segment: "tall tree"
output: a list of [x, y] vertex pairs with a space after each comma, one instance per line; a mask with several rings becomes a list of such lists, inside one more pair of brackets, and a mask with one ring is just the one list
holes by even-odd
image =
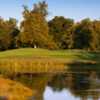
[[[15, 48], [11, 46], [12, 44], [12, 41], [15, 41], [15, 37], [14, 39], [15, 35], [14, 37], [15, 32], [13, 31], [17, 30], [17, 26], [16, 21], [17, 23], [16, 19], [12, 18], [8, 19], [10, 20], [5, 20], [1, 18], [0, 19], [0, 50], [6, 50], [4, 49]], [[14, 46], [16, 44], [13, 45]]]
[[87, 18], [87, 19], [82, 20], [81, 22], [76, 24], [73, 34], [73, 47], [79, 49], [91, 49], [89, 48], [94, 49], [94, 45], [92, 41], [93, 41], [93, 29], [91, 20]]
[[94, 31], [93, 35], [94, 37], [93, 44], [95, 44], [95, 46], [96, 50], [100, 50], [100, 20], [94, 20], [93, 23], [93, 27]]
[[21, 24], [21, 32], [19, 36], [18, 43], [22, 43], [23, 47], [24, 46], [36, 47], [34, 46], [45, 48], [45, 47], [49, 48], [50, 46], [50, 42], [51, 40], [48, 33], [49, 29], [48, 31], [48, 24], [46, 20], [47, 12], [47, 5], [44, 1], [42, 2], [37, 3], [39, 4], [34, 4], [33, 8], [32, 10], [28, 10], [27, 6], [26, 8], [25, 6], [24, 9], [23, 15], [24, 19]]
[[62, 16], [56, 16], [55, 18], [48, 22], [49, 26], [49, 33], [53, 38], [56, 43], [57, 43], [58, 47], [62, 49], [66, 49], [71, 48], [72, 40], [72, 28], [74, 23], [72, 19], [67, 19]]

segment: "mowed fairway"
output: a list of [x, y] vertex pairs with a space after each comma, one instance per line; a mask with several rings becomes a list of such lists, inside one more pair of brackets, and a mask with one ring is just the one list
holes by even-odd
[[54, 58], [58, 58], [62, 59], [60, 58], [67, 59], [77, 59], [92, 60], [100, 60], [100, 52], [88, 52], [84, 50], [53, 50], [41, 49], [27, 48], [24, 48], [20, 49], [9, 50], [1, 52], [0, 53], [0, 59], [4, 58], [17, 57], [21, 58], [21, 57], [25, 58], [36, 57], [43, 57]]

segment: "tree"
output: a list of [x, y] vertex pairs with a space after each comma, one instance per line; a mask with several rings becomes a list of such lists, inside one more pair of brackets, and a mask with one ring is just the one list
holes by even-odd
[[56, 16], [55, 18], [48, 22], [49, 26], [49, 33], [53, 38], [58, 47], [62, 49], [66, 49], [71, 48], [72, 40], [72, 28], [74, 23], [72, 19], [67, 19], [62, 16], [58, 17], [60, 16]]
[[21, 45], [21, 42], [23, 46], [35, 47], [35, 46], [43, 48], [49, 48], [50, 46], [50, 42], [52, 41], [51, 38], [48, 33], [49, 29], [48, 31], [48, 24], [46, 20], [47, 10], [47, 5], [44, 1], [42, 2], [37, 3], [39, 4], [35, 4], [32, 10], [28, 10], [27, 6], [26, 8], [25, 6], [24, 9], [23, 15], [24, 19], [21, 24], [21, 32], [18, 38], [18, 43], [20, 43]]
[[8, 19], [10, 20], [5, 20], [1, 18], [0, 19], [0, 50], [4, 50], [14, 48], [15, 47], [15, 43], [12, 48], [11, 44], [12, 46], [12, 40], [14, 43], [15, 39], [15, 35], [13, 34], [15, 34], [15, 30], [17, 30], [17, 26], [16, 23], [17, 23], [16, 19], [12, 18]]
[[13, 18], [11, 18], [7, 21], [9, 28], [9, 32], [10, 40], [10, 44], [9, 49], [17, 48], [16, 47], [16, 39], [20, 31], [19, 30], [17, 26], [17, 20]]
[[77, 23], [74, 29], [73, 36], [73, 48], [80, 49], [94, 49], [93, 38], [94, 40], [93, 33], [93, 29], [91, 20], [87, 18], [87, 19], [82, 20], [80, 23]]
[[41, 2], [37, 3], [39, 4], [34, 4], [34, 10], [31, 12], [37, 13], [39, 13], [42, 14], [45, 18], [48, 14], [47, 8], [48, 6], [45, 1]]
[[100, 20], [94, 20], [93, 23], [93, 28], [94, 32], [93, 36], [94, 34], [94, 39], [93, 43], [95, 43], [95, 46], [96, 50], [100, 50]]

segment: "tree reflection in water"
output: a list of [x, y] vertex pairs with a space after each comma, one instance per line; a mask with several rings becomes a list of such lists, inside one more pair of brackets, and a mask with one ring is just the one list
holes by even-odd
[[[64, 90], [68, 91], [65, 93], [67, 94], [68, 92], [72, 95], [69, 95], [74, 97], [74, 100], [76, 100], [76, 98], [80, 98], [82, 100], [86, 100], [90, 98], [93, 100], [99, 100], [100, 98], [100, 73], [95, 71], [88, 71], [87, 73], [81, 72], [81, 73], [77, 71], [78, 72], [71, 72], [63, 74], [41, 74], [33, 75], [30, 77], [23, 75], [25, 76], [16, 77], [16, 81], [18, 81], [29, 87], [34, 91], [34, 95], [32, 96], [36, 99], [34, 100], [44, 100], [44, 96], [43, 98], [45, 92], [49, 90], [47, 90], [48, 88], [46, 87], [50, 87], [54, 93], [55, 96], [55, 92], [60, 93]], [[71, 98], [70, 96], [69, 98]], [[50, 98], [48, 99], [50, 100]], [[49, 92], [48, 93], [49, 95]]]
[[51, 81], [50, 83], [49, 81], [49, 86], [53, 88], [54, 92], [55, 91], [61, 90], [60, 91], [64, 88], [68, 89], [72, 95], [74, 95], [76, 97], [80, 97], [81, 99], [82, 100], [87, 100], [88, 98], [92, 98], [92, 100], [99, 100], [100, 96], [100, 85], [99, 72], [97, 75], [97, 73], [93, 71], [94, 72], [88, 73], [73, 73], [75, 74], [71, 73], [73, 74], [69, 73], [68, 74], [66, 73], [65, 75], [61, 75], [60, 78], [58, 75], [54, 76], [52, 80]]
[[[51, 75], [46, 74], [46, 75], [44, 74], [40, 75], [42, 74], [33, 75], [33, 76], [29, 78], [30, 77], [23, 75], [25, 76], [16, 77], [15, 81], [19, 81], [29, 87], [34, 91], [34, 96], [32, 96], [36, 99], [34, 100], [44, 100], [43, 97], [43, 95], [48, 88], [46, 87], [50, 87], [54, 93], [55, 96], [55, 92], [58, 92], [60, 96], [60, 93], [64, 90], [65, 88], [65, 90], [70, 92], [70, 94], [71, 94], [69, 98], [71, 98], [71, 96], [74, 96], [74, 98], [78, 97], [82, 99], [80, 100], [87, 100], [88, 98], [92, 98], [94, 100], [98, 100], [100, 97], [100, 74], [95, 72], [96, 71], [91, 71], [91, 74], [90, 72], [88, 73], [74, 73], [58, 74]], [[66, 93], [67, 94], [69, 92], [66, 92]], [[48, 93], [49, 95], [49, 92]]]

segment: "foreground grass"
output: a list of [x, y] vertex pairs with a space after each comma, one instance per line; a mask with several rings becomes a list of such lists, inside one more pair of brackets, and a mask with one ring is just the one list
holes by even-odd
[[1, 100], [28, 100], [30, 99], [28, 98], [33, 96], [33, 91], [30, 89], [24, 86], [20, 83], [13, 81], [12, 81], [8, 79], [4, 79], [4, 78], [0, 76], [0, 98], [6, 98]]
[[23, 49], [18, 49], [12, 50], [1, 52], [0, 53], [0, 73], [3, 74], [9, 74], [24, 73], [38, 73], [55, 72], [63, 72], [63, 71], [68, 69], [70, 67], [67, 65], [72, 64], [76, 64], [80, 63], [85, 64], [95, 64], [99, 63], [100, 59], [100, 52], [89, 52], [81, 50], [52, 50], [40, 49], [27, 48]]

